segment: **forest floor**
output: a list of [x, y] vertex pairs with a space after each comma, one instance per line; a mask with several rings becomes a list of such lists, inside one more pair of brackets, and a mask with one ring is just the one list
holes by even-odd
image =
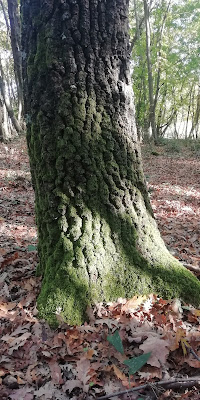
[[[131, 400], [176, 399], [200, 399], [200, 373], [200, 311], [175, 299], [168, 301], [158, 298], [154, 293], [148, 297], [135, 297], [128, 301], [122, 299], [106, 305], [100, 304], [88, 311], [89, 322], [81, 326], [68, 327], [62, 320], [59, 327], [56, 331], [51, 330], [46, 322], [37, 318], [36, 298], [40, 287], [40, 278], [35, 278], [35, 269], [37, 262], [37, 236], [34, 219], [34, 197], [32, 188], [25, 139], [21, 139], [8, 144], [0, 144], [0, 298], [0, 400], [65, 399], [82, 400], [86, 399], [112, 398], [111, 394], [117, 393], [113, 399]], [[143, 146], [143, 154], [144, 168], [154, 212], [162, 235], [169, 250], [188, 268], [198, 277], [200, 276], [200, 250], [199, 246], [200, 228], [200, 159], [197, 148], [179, 147], [172, 143], [171, 148], [166, 146]], [[122, 390], [126, 394], [119, 394]]]

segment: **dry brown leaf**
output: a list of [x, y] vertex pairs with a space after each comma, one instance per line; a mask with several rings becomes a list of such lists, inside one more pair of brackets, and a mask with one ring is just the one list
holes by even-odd
[[82, 385], [81, 381], [73, 379], [74, 380], [68, 380], [62, 387], [62, 389], [64, 392], [69, 391], [70, 394], [73, 389], [79, 387], [77, 388], [81, 388], [83, 387], [83, 383]]
[[27, 383], [22, 379], [19, 377], [21, 376], [17, 376], [17, 383], [20, 385], [24, 385]]
[[170, 343], [170, 350], [173, 351], [179, 348], [179, 346], [181, 339], [186, 337], [186, 331], [184, 329], [180, 328], [178, 328], [176, 332], [176, 334], [174, 342], [172, 345]]
[[51, 374], [52, 382], [59, 385], [63, 383], [63, 380], [61, 370], [59, 365], [57, 361], [52, 359], [53, 360], [49, 360], [48, 363], [50, 368]]
[[9, 395], [9, 398], [12, 400], [32, 400], [34, 399], [34, 395], [33, 394], [34, 388], [31, 388], [25, 387], [16, 390]]
[[91, 360], [94, 354], [94, 349], [90, 349], [85, 353], [87, 354], [85, 354], [87, 359], [90, 360]]
[[151, 352], [151, 355], [147, 362], [147, 364], [156, 367], [160, 368], [159, 367], [166, 362], [166, 359], [169, 353], [169, 342], [166, 340], [160, 339], [159, 335], [158, 337], [150, 337], [144, 341], [144, 343], [138, 347], [145, 353], [147, 353]]
[[148, 380], [150, 380], [154, 378], [159, 378], [161, 381], [162, 377], [162, 369], [160, 368], [149, 366], [145, 366], [144, 371], [138, 371], [138, 375], [143, 379]]
[[13, 302], [10, 302], [6, 303], [1, 303], [0, 306], [0, 310], [4, 311], [5, 312], [12, 310], [15, 308], [17, 303]]
[[126, 381], [127, 379], [126, 375], [120, 371], [120, 369], [116, 367], [117, 366], [113, 364], [112, 367], [114, 371], [114, 372], [118, 379], [120, 379], [122, 381]]
[[133, 298], [129, 300], [123, 305], [121, 310], [123, 311], [121, 312], [126, 312], [133, 311], [147, 299], [147, 296], [134, 296]]
[[95, 325], [98, 324], [102, 324], [100, 325], [106, 324], [109, 328], [110, 329], [114, 328], [112, 327], [117, 327], [119, 324], [120, 323], [116, 320], [110, 318], [106, 318], [104, 319], [100, 319], [95, 321]]
[[48, 351], [42, 351], [42, 353], [45, 357], [50, 358], [52, 357], [52, 354]]
[[84, 387], [83, 386], [84, 391], [88, 392], [89, 385], [87, 385], [87, 381], [88, 382], [90, 378], [89, 374], [90, 366], [90, 362], [89, 360], [85, 358], [81, 358], [81, 359], [77, 361], [77, 376], [79, 380], [83, 383]]

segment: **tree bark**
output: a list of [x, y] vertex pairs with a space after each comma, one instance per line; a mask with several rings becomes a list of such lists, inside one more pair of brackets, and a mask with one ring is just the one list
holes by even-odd
[[21, 40], [20, 25], [20, 21], [18, 11], [18, 1], [16, 0], [7, 0], [8, 6], [8, 12], [10, 23], [10, 33], [12, 50], [14, 63], [14, 69], [17, 88], [18, 98], [18, 122], [20, 122], [23, 112], [23, 99], [22, 76], [22, 69], [21, 46]]
[[198, 303], [200, 299], [200, 284], [192, 274], [181, 266], [168, 252], [161, 238], [154, 219], [142, 170], [140, 151], [137, 141], [129, 66], [128, 0], [77, 0], [53, 1], [38, 0], [32, 1], [22, 0], [24, 72], [25, 111], [27, 115], [27, 136], [33, 184], [35, 190], [40, 262], [37, 272], [43, 276], [42, 287], [38, 300], [40, 316], [47, 318], [51, 325], [56, 325], [56, 310], [71, 324], [78, 324], [84, 321], [86, 305], [99, 301], [107, 301], [140, 293], [156, 292], [168, 297], [177, 296]]
[[7, 95], [6, 94], [5, 84], [3, 70], [1, 60], [0, 58], [0, 92], [2, 96], [4, 104], [5, 104], [8, 115], [11, 120], [12, 123], [17, 132], [19, 133], [21, 132], [21, 128], [15, 116], [9, 99]]
[[145, 25], [146, 29], [146, 55], [147, 59], [148, 75], [149, 95], [149, 119], [152, 131], [152, 135], [154, 140], [156, 141], [157, 139], [157, 135], [155, 117], [155, 106], [153, 88], [153, 82], [152, 67], [150, 50], [151, 46], [150, 39], [150, 30], [149, 9], [147, 1], [148, 0], [143, 0], [144, 6]]
[[0, 3], [2, 10], [5, 22], [7, 30], [7, 36], [9, 35], [10, 29], [9, 23], [8, 20], [5, 9], [4, 5], [2, 0], [0, 0]]
[[5, 135], [3, 123], [4, 123], [4, 119], [3, 106], [3, 102], [1, 96], [0, 97], [0, 142], [3, 142], [4, 140]]
[[[190, 138], [192, 135], [194, 136], [193, 132], [195, 131], [195, 137], [197, 140], [198, 136], [199, 125], [200, 109], [200, 84], [199, 82], [198, 88], [198, 92], [196, 98], [196, 108], [193, 114], [192, 125], [190, 132]], [[195, 99], [195, 94], [194, 97]]]

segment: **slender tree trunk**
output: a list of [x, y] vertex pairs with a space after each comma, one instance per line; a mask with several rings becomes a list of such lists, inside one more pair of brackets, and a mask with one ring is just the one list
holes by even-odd
[[9, 23], [6, 13], [4, 5], [2, 0], [0, 0], [0, 4], [2, 9], [3, 14], [6, 25], [7, 31], [7, 36], [9, 35], [10, 29]]
[[7, 111], [2, 97], [0, 94], [0, 141], [2, 142], [6, 142], [10, 140], [12, 136], [12, 130], [10, 126], [9, 125], [9, 120]]
[[[160, 132], [160, 120], [156, 122], [156, 108], [158, 100], [158, 97], [160, 89], [160, 85], [161, 69], [161, 56], [162, 42], [165, 25], [166, 20], [171, 2], [171, 0], [168, 3], [166, 10], [163, 17], [161, 27], [160, 25], [160, 30], [158, 42], [158, 53], [157, 57], [158, 67], [156, 81], [156, 87], [154, 99], [154, 106], [153, 111], [155, 120], [156, 128], [156, 136], [158, 139]], [[163, 4], [164, 7], [164, 2], [162, 2]]]
[[200, 283], [169, 254], [159, 234], [153, 215], [142, 170], [140, 151], [137, 141], [132, 94], [132, 88], [129, 72], [128, 2], [124, 0], [101, 0], [52, 1], [38, 0], [29, 2], [22, 0], [23, 32], [23, 51], [26, 56], [24, 63], [25, 110], [27, 115], [27, 134], [32, 176], [36, 199], [36, 215], [38, 230], [40, 264], [37, 271], [43, 276], [42, 288], [38, 300], [40, 315], [48, 319], [51, 324], [56, 324], [55, 314], [56, 310], [71, 324], [84, 322], [86, 305], [99, 301], [108, 301], [121, 297], [130, 297], [137, 293], [159, 292], [166, 296], [180, 296], [196, 302], [200, 301]]
[[[192, 128], [191, 126], [190, 136], [194, 135], [194, 131], [195, 133], [196, 140], [198, 137], [199, 122], [200, 112], [200, 82], [198, 86], [198, 91], [196, 99], [196, 108], [193, 113]], [[194, 97], [195, 99], [195, 95], [194, 93]]]
[[134, 10], [135, 18], [136, 26], [136, 30], [135, 37], [136, 35], [136, 40], [138, 40], [140, 36], [140, 27], [138, 14], [137, 7], [137, 0], [134, 0]]
[[17, 88], [18, 96], [18, 122], [20, 122], [22, 116], [23, 110], [23, 100], [22, 77], [22, 70], [21, 47], [21, 42], [20, 25], [20, 21], [18, 11], [18, 0], [7, 0], [8, 6], [8, 11], [10, 23], [10, 29], [11, 43], [14, 62], [14, 68]]
[[149, 94], [149, 120], [151, 125], [152, 133], [153, 137], [155, 141], [157, 140], [157, 136], [155, 118], [155, 106], [153, 88], [153, 78], [152, 71], [151, 56], [150, 51], [151, 47], [150, 38], [150, 30], [149, 9], [147, 1], [147, 0], [143, 0], [144, 6], [145, 23], [146, 31], [146, 54], [147, 60], [148, 74]]
[[3, 123], [4, 121], [3, 106], [3, 102], [1, 96], [0, 97], [0, 142], [4, 141], [4, 138], [5, 136]]
[[143, 15], [141, 19], [139, 19], [138, 12], [138, 5], [137, 0], [134, 0], [133, 5], [134, 3], [134, 10], [136, 26], [136, 31], [134, 37], [132, 39], [130, 46], [130, 52], [132, 52], [134, 46], [137, 41], [140, 37], [142, 30], [144, 22], [144, 17]]
[[3, 70], [1, 62], [1, 58], [0, 61], [0, 91], [7, 110], [8, 116], [9, 116], [14, 127], [19, 134], [21, 132], [21, 128], [18, 121], [15, 116], [9, 99], [7, 95], [6, 94], [4, 77]]
[[188, 135], [188, 125], [190, 114], [191, 105], [192, 95], [194, 89], [194, 85], [192, 85], [190, 92], [189, 98], [189, 102], [187, 116], [186, 122], [185, 133], [185, 139], [187, 139]]

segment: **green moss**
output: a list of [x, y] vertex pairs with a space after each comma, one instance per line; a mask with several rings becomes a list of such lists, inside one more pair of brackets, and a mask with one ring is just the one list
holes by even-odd
[[[119, 297], [131, 297], [136, 294], [146, 294], [154, 292], [165, 298], [179, 297], [196, 305], [200, 304], [200, 283], [171, 256], [165, 247], [152, 217], [142, 171], [137, 162], [137, 153], [133, 154], [122, 135], [116, 134], [114, 123], [104, 110], [97, 109], [95, 96], [90, 99], [83, 97], [81, 105], [75, 101], [71, 94], [67, 93], [62, 96], [58, 107], [59, 117], [67, 123], [63, 129], [62, 123], [55, 124], [49, 130], [44, 127], [45, 123], [42, 113], [38, 114], [37, 122], [33, 123], [30, 140], [32, 151], [32, 162], [35, 170], [36, 206], [36, 215], [39, 233], [39, 245], [40, 263], [37, 272], [43, 275], [42, 289], [38, 299], [38, 307], [41, 317], [46, 318], [53, 327], [57, 324], [56, 311], [70, 324], [80, 324], [86, 319], [85, 311], [88, 304], [98, 302], [115, 300]], [[54, 129], [58, 131], [58, 141], [54, 141]]]

